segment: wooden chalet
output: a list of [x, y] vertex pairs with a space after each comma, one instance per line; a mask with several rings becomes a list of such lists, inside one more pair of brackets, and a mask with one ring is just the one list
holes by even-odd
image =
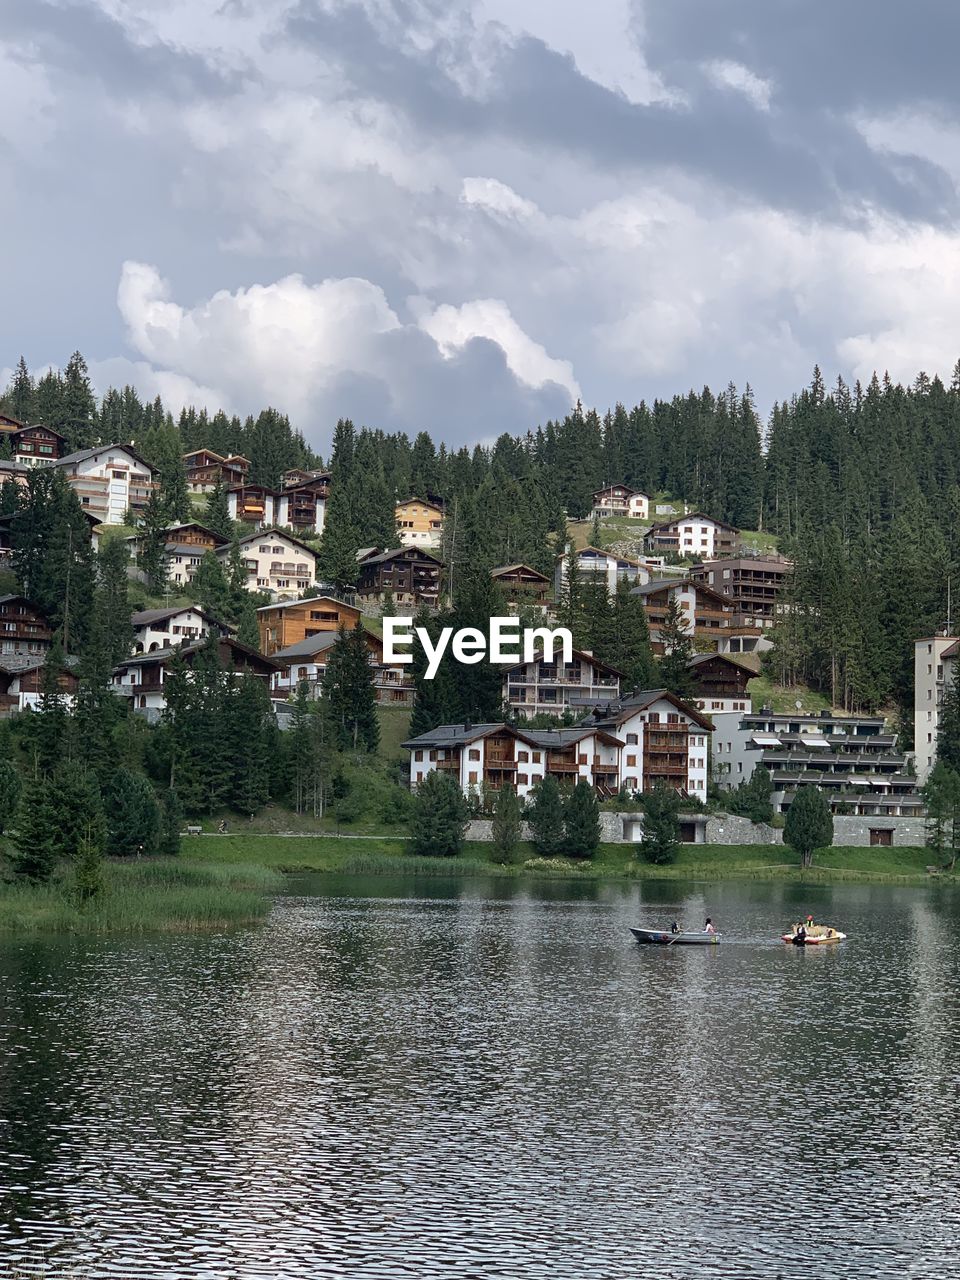
[[389, 591], [398, 608], [413, 611], [421, 607], [436, 608], [440, 597], [442, 561], [422, 547], [406, 546], [368, 555], [360, 561], [357, 597], [367, 605], [380, 605]]
[[322, 496], [328, 498], [332, 472], [319, 469], [315, 470], [302, 468], [291, 468], [283, 473], [281, 477], [281, 487], [285, 489], [293, 487], [298, 487], [309, 484], [315, 484], [322, 487]]
[[9, 594], [0, 597], [0, 655], [42, 655], [52, 646], [52, 631], [45, 617], [38, 608], [22, 595]]
[[547, 606], [552, 598], [551, 582], [550, 578], [527, 565], [520, 563], [491, 569], [491, 576], [503, 592], [508, 605], [514, 608], [518, 608], [523, 605], [534, 605], [542, 608]]
[[51, 428], [42, 424], [25, 424], [7, 413], [0, 413], [0, 435], [10, 440], [13, 460], [29, 467], [51, 464], [65, 454], [67, 441], [65, 437]]
[[[4, 716], [33, 709], [38, 706], [42, 693], [46, 655], [39, 657], [21, 653], [0, 656], [0, 715]], [[78, 660], [71, 657], [66, 659], [66, 665], [58, 677], [58, 687], [69, 703], [75, 697], [78, 686], [78, 678], [73, 668]]]
[[257, 526], [270, 526], [275, 523], [276, 501], [278, 492], [269, 486], [242, 482], [228, 486], [227, 493], [231, 517], [240, 522]]
[[336, 633], [340, 627], [351, 630], [361, 615], [360, 609], [332, 596], [318, 596], [305, 599], [281, 602], [261, 607], [257, 610], [261, 649], [266, 655], [273, 655], [320, 633]]
[[241, 484], [246, 480], [250, 465], [249, 460], [239, 455], [231, 455], [224, 457], [208, 449], [199, 449], [182, 456], [186, 473], [188, 488], [196, 492], [207, 492], [213, 490], [218, 482], [226, 486]]
[[[164, 685], [171, 661], [179, 653], [189, 669], [206, 645], [206, 639], [190, 644], [170, 647], [140, 654], [127, 659], [116, 667], [113, 674], [113, 688], [121, 695], [130, 697], [133, 708], [140, 711], [160, 711], [165, 706]], [[243, 644], [231, 636], [221, 635], [217, 642], [218, 655], [224, 669], [255, 676], [268, 684], [276, 670], [276, 664], [259, 652]]]

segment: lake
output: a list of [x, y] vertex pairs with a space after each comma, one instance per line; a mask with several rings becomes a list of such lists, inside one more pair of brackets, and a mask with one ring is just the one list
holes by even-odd
[[[957, 1277], [960, 1230], [960, 895], [945, 885], [912, 888], [647, 881], [637, 885], [327, 876], [295, 879], [263, 927], [215, 936], [0, 941], [0, 1276], [46, 1263], [50, 1277], [435, 1277], [572, 1278], [670, 1276], [788, 1277], [807, 1267], [825, 1275]], [[639, 948], [627, 926], [680, 920], [698, 928], [709, 913], [725, 935], [719, 948]], [[778, 942], [779, 931], [808, 910], [851, 934], [840, 947], [799, 950]]]

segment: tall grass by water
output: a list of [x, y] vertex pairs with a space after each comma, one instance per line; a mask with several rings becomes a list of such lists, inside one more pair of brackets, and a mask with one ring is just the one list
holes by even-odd
[[92, 933], [208, 930], [254, 922], [265, 917], [270, 909], [270, 895], [282, 887], [282, 878], [276, 871], [256, 863], [198, 863], [169, 858], [105, 864], [103, 892], [82, 906], [78, 903], [71, 871], [67, 869], [47, 884], [34, 885], [17, 882], [0, 884], [0, 931], [18, 932]]

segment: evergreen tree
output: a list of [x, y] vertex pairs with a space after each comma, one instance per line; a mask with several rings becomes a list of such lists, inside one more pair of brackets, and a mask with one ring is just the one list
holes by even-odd
[[557, 620], [560, 625], [568, 628], [575, 636], [578, 632], [580, 619], [583, 607], [583, 593], [584, 589], [577, 550], [571, 540], [565, 553], [563, 578], [556, 609]]
[[945, 690], [937, 735], [937, 760], [955, 772], [960, 772], [960, 682], [953, 681]]
[[650, 641], [648, 621], [641, 597], [631, 594], [632, 589], [627, 579], [619, 579], [613, 602], [611, 632], [608, 648], [597, 656], [624, 673], [622, 688], [624, 692], [656, 688], [656, 671]]
[[37, 708], [31, 715], [29, 726], [29, 737], [33, 750], [35, 766], [41, 775], [49, 775], [70, 751], [69, 720], [61, 683], [67, 665], [58, 633], [46, 655], [41, 675], [41, 690]]
[[950, 865], [951, 871], [955, 865], [960, 838], [960, 775], [942, 760], [938, 760], [921, 790], [926, 811], [925, 830], [926, 845], [933, 851], [939, 864]]
[[153, 489], [150, 494], [142, 514], [140, 538], [140, 567], [146, 576], [149, 589], [155, 596], [164, 593], [167, 580], [167, 567], [166, 550], [168, 518], [165, 502], [159, 490]]
[[831, 846], [833, 838], [833, 820], [827, 799], [817, 787], [810, 785], [799, 787], [787, 812], [784, 828], [784, 841], [800, 855], [802, 868], [812, 867], [815, 850]]
[[539, 854], [546, 857], [554, 857], [564, 852], [565, 841], [563, 800], [559, 785], [553, 775], [547, 775], [533, 788], [532, 801], [527, 810], [532, 844]]
[[160, 834], [160, 814], [153, 788], [144, 776], [122, 768], [116, 772], [105, 798], [107, 828], [106, 849], [112, 857], [148, 856], [157, 853]]
[[60, 409], [60, 425], [58, 429], [67, 437], [68, 452], [89, 447], [95, 443], [96, 425], [96, 402], [93, 392], [86, 363], [79, 351], [75, 351], [68, 362], [63, 375]]
[[52, 775], [49, 804], [55, 820], [57, 853], [59, 858], [76, 860], [82, 842], [90, 831], [102, 831], [103, 813], [99, 786], [95, 777], [82, 762], [69, 760], [62, 763]]
[[16, 823], [12, 864], [15, 875], [36, 882], [48, 881], [56, 867], [59, 850], [56, 816], [51, 807], [48, 783], [42, 776], [36, 775], [28, 780], [23, 790]]
[[75, 860], [74, 877], [75, 892], [81, 908], [102, 893], [104, 884], [103, 875], [103, 830], [95, 821], [89, 821], [77, 848]]
[[27, 424], [32, 423], [36, 417], [36, 386], [22, 355], [21, 355], [3, 399], [3, 404], [7, 412], [21, 422]]
[[440, 770], [432, 770], [426, 775], [415, 793], [410, 828], [410, 852], [422, 856], [453, 857], [461, 853], [469, 815], [466, 802], [456, 781]]
[[515, 862], [521, 833], [521, 814], [520, 803], [514, 789], [507, 785], [500, 787], [497, 793], [492, 823], [493, 856], [496, 861], [502, 864], [509, 864]]
[[220, 477], [217, 481], [213, 489], [207, 494], [203, 520], [204, 525], [212, 531], [224, 537], [232, 537], [234, 532], [233, 522], [230, 515], [228, 497]]
[[693, 642], [687, 627], [685, 616], [681, 609], [676, 596], [671, 595], [660, 632], [660, 639], [663, 646], [663, 654], [659, 666], [659, 677], [663, 687], [681, 698], [690, 698], [694, 690], [693, 679], [689, 664], [693, 654]]
[[233, 614], [231, 589], [220, 560], [213, 551], [207, 550], [203, 556], [189, 584], [189, 592], [200, 607], [217, 619], [225, 621]]
[[342, 749], [375, 753], [379, 744], [379, 727], [373, 671], [369, 659], [365, 630], [359, 618], [355, 627], [350, 633], [341, 627], [327, 662], [323, 683], [323, 693], [329, 704], [331, 717]]
[[96, 560], [97, 584], [94, 605], [95, 617], [92, 621], [92, 630], [102, 629], [96, 641], [105, 644], [106, 660], [111, 668], [130, 655], [133, 644], [133, 630], [131, 624], [131, 610], [128, 597], [128, 569], [130, 557], [126, 543], [122, 539], [114, 538], [102, 544]]
[[678, 817], [682, 800], [676, 791], [659, 782], [642, 797], [643, 813], [643, 833], [639, 848], [640, 855], [649, 863], [660, 865], [674, 862], [680, 847], [680, 829]]
[[228, 756], [233, 774], [229, 800], [231, 809], [251, 817], [262, 809], [269, 799], [270, 763], [269, 750], [270, 744], [265, 730], [267, 720], [272, 717], [268, 691], [262, 681], [251, 675], [234, 676], [228, 704], [229, 746]]
[[20, 776], [13, 764], [4, 759], [0, 759], [0, 836], [4, 833], [16, 816], [21, 798], [22, 786]]
[[580, 779], [564, 803], [564, 850], [569, 857], [591, 858], [598, 852], [600, 841], [600, 813], [596, 793], [588, 781]]
[[183, 823], [183, 814], [177, 793], [171, 788], [167, 788], [163, 793], [161, 801], [160, 830], [158, 852], [166, 856], [178, 856], [181, 848], [181, 831]]

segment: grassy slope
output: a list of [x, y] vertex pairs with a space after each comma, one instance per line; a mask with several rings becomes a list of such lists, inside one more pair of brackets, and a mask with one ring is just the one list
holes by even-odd
[[502, 867], [491, 862], [491, 845], [483, 842], [468, 842], [460, 859], [409, 858], [403, 837], [366, 839], [322, 836], [297, 838], [244, 836], [202, 837], [184, 842], [183, 858], [194, 863], [235, 865], [246, 861], [284, 871], [331, 871], [377, 873], [476, 873], [509, 875], [528, 874], [598, 878], [718, 878], [864, 880], [926, 879], [927, 850], [900, 848], [836, 848], [822, 852], [813, 870], [802, 875], [793, 852], [780, 846], [683, 846], [675, 863], [667, 867], [652, 866], [639, 859], [634, 845], [603, 845], [596, 859], [587, 863], [537, 859], [529, 845], [519, 851], [520, 866]]
[[0, 931], [82, 933], [181, 931], [221, 928], [258, 921], [269, 912], [269, 895], [282, 885], [277, 873], [256, 859], [242, 859], [238, 862], [159, 859], [128, 863], [110, 862], [104, 867], [104, 893], [81, 909], [75, 902], [70, 872], [44, 885], [0, 885]]
[[796, 701], [802, 701], [802, 713], [816, 713], [822, 710], [830, 710], [830, 702], [828, 698], [804, 685], [793, 686], [788, 688], [774, 684], [765, 676], [759, 676], [750, 680], [747, 687], [748, 693], [752, 699], [754, 710], [766, 705], [776, 712], [796, 712]]

